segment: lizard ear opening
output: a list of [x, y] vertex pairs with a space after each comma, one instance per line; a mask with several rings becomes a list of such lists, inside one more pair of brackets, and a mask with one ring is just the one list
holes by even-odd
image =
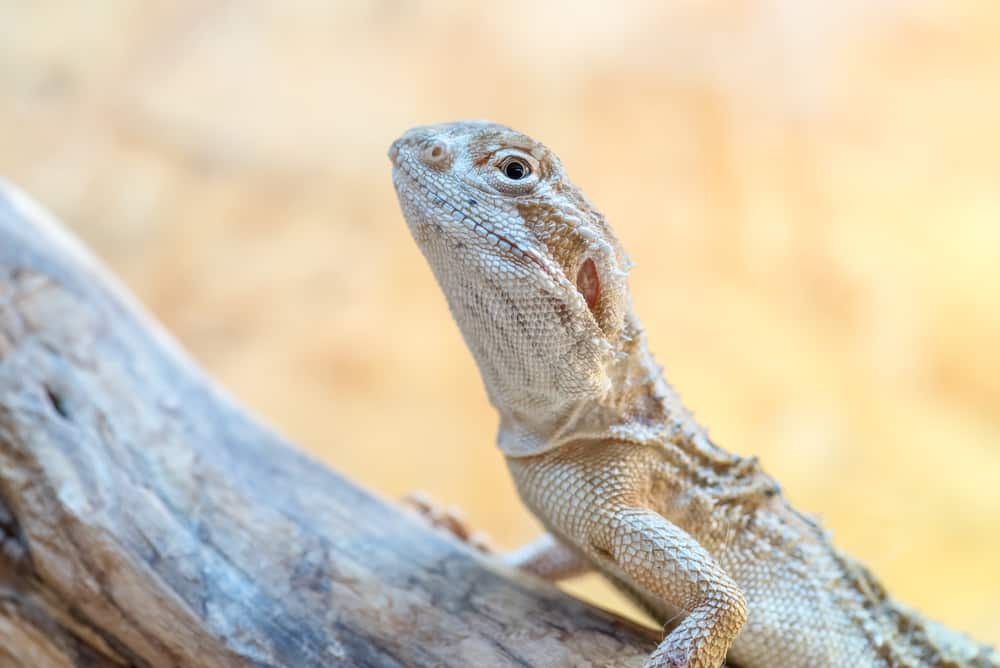
[[595, 310], [598, 304], [600, 298], [601, 288], [600, 278], [595, 264], [592, 258], [588, 258], [581, 265], [577, 273], [576, 283], [578, 290], [584, 298], [591, 313], [596, 316]]

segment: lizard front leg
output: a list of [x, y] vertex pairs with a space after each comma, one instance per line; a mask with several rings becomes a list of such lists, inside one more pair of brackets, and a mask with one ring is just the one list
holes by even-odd
[[486, 554], [492, 554], [496, 552], [491, 539], [484, 532], [473, 530], [466, 521], [463, 513], [457, 507], [445, 507], [436, 502], [427, 494], [421, 491], [413, 491], [401, 498], [399, 502], [406, 509], [412, 512], [424, 522], [434, 528], [440, 530], [477, 551]]
[[[594, 569], [593, 565], [577, 551], [558, 540], [546, 532], [533, 541], [511, 551], [500, 554], [500, 558], [508, 565], [546, 580], [553, 582], [583, 574]], [[403, 506], [411, 510], [433, 527], [447, 533], [461, 542], [484, 554], [493, 554], [497, 552], [491, 539], [483, 532], [473, 530], [467, 523], [462, 513], [456, 508], [444, 508], [423, 492], [415, 491], [403, 497], [400, 501]]]
[[747, 605], [742, 591], [708, 552], [692, 537], [655, 512], [640, 507], [620, 506], [603, 515], [603, 521], [591, 540], [599, 561], [609, 561], [641, 591], [689, 614], [665, 639], [647, 661], [645, 668], [718, 668], [723, 664], [726, 654], [747, 618]]
[[593, 564], [576, 551], [547, 532], [533, 541], [515, 550], [505, 553], [502, 557], [506, 563], [520, 570], [553, 582], [580, 575], [593, 570]]
[[523, 501], [559, 539], [576, 547], [648, 609], [656, 611], [679, 611], [687, 615], [671, 630], [648, 661], [645, 668], [719, 668], [747, 618], [747, 605], [744, 593], [709, 552], [695, 538], [654, 510], [651, 504], [664, 499], [654, 491], [662, 481], [659, 450], [616, 441], [576, 442], [534, 457], [507, 458], [508, 466]]

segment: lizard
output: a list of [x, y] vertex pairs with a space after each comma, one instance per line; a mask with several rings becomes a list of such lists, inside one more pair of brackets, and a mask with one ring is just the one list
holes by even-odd
[[1000, 653], [921, 615], [893, 598], [863, 565], [837, 549], [818, 520], [795, 509], [756, 459], [733, 454], [716, 445], [683, 405], [649, 351], [643, 329], [632, 308], [626, 279], [631, 263], [606, 219], [567, 177], [557, 156], [542, 144], [505, 126], [483, 120], [414, 127], [393, 142], [389, 150], [394, 188], [409, 231], [428, 262], [479, 369], [489, 399], [499, 414], [497, 440], [521, 499], [548, 530], [541, 538], [514, 553], [510, 562], [552, 581], [596, 568], [666, 627], [664, 638], [645, 662], [645, 668], [717, 668], [727, 661], [742, 668], [808, 667], [999, 668]]

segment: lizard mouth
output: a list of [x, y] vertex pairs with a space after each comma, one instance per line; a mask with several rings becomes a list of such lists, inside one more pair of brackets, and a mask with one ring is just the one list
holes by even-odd
[[[426, 182], [413, 173], [404, 162], [394, 160], [393, 181], [397, 191], [404, 198], [416, 197], [442, 213], [441, 218], [475, 233], [481, 238], [500, 250], [511, 254], [520, 259], [533, 263], [555, 282], [560, 283], [558, 274], [535, 253], [522, 247], [511, 239], [475, 217], [464, 215], [460, 208], [452, 206], [445, 197], [440, 195], [427, 186]], [[401, 180], [409, 186], [409, 193], [403, 195], [400, 188]]]

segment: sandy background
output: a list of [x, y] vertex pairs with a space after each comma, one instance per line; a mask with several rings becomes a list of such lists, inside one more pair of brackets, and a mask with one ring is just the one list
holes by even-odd
[[[495, 422], [476, 373], [443, 301], [396, 208], [385, 149], [410, 125], [468, 117], [497, 119], [546, 141], [616, 227], [637, 264], [630, 280], [654, 350], [671, 378], [721, 445], [760, 457], [800, 508], [820, 513], [840, 544], [869, 563], [901, 598], [989, 641], [1000, 642], [1000, 143], [1000, 9], [996, 3], [797, 0], [629, 3], [627, 12], [596, 2], [414, 3], [134, 1], [56, 2], [0, 0], [0, 171], [54, 209], [127, 283], [205, 367], [253, 409], [325, 462], [390, 498], [417, 486], [467, 510], [472, 522], [510, 547], [533, 536], [538, 527], [519, 504], [492, 441]], [[599, 584], [587, 579], [572, 588], [607, 605], [621, 605]]]

